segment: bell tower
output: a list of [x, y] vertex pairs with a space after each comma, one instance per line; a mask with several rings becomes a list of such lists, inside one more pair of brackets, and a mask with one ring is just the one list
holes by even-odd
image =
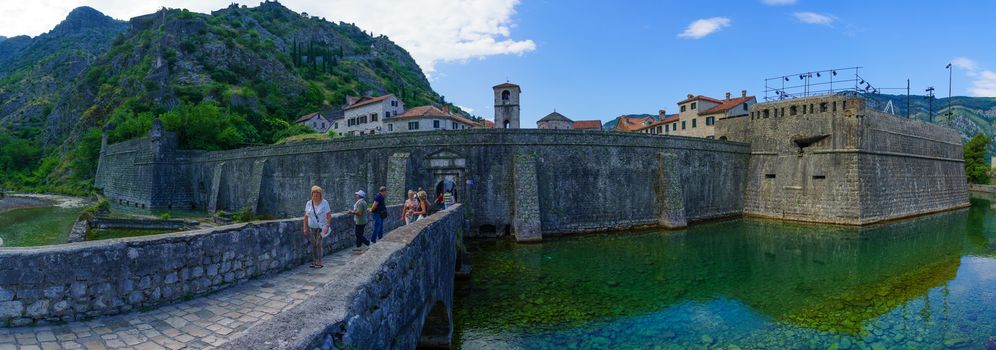
[[493, 87], [495, 99], [495, 105], [494, 109], [495, 113], [495, 128], [507, 128], [516, 129], [520, 128], [520, 116], [519, 99], [521, 91], [519, 85], [513, 84], [506, 81], [506, 83], [499, 84]]

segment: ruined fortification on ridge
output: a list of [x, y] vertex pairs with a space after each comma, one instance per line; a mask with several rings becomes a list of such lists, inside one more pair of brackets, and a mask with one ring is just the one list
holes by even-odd
[[555, 130], [478, 129], [388, 134], [211, 152], [177, 150], [174, 136], [156, 124], [148, 138], [102, 146], [96, 184], [109, 198], [122, 204], [151, 208], [191, 208], [233, 211], [247, 209], [280, 217], [296, 217], [311, 185], [323, 186], [335, 211], [346, 211], [356, 189], [371, 192], [383, 184], [390, 188], [389, 202], [401, 203], [404, 190], [423, 187], [432, 195], [445, 177], [456, 178], [458, 199], [465, 204], [472, 235], [498, 235], [515, 232], [519, 240], [538, 240], [545, 234], [650, 226], [681, 227], [689, 222], [744, 214], [794, 220], [850, 224], [862, 224], [967, 206], [968, 200], [960, 140], [954, 130], [866, 110], [863, 99], [842, 96], [825, 96], [753, 105], [750, 115], [717, 122], [717, 140], [671, 136], [607, 132]]

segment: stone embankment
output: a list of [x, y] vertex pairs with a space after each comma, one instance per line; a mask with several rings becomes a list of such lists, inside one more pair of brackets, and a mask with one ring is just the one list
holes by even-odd
[[969, 184], [969, 191], [987, 193], [991, 193], [996, 194], [996, 186], [990, 185], [973, 184]]

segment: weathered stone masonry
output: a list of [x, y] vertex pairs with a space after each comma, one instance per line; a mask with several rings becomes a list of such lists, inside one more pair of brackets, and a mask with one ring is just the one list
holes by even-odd
[[220, 349], [245, 350], [288, 349], [412, 349], [418, 346], [448, 346], [453, 332], [452, 316], [456, 238], [465, 225], [464, 210], [459, 204], [420, 221], [397, 229], [362, 255], [349, 263], [334, 280], [307, 301], [264, 322], [253, 327], [247, 334], [224, 345]]
[[[18, 326], [39, 323], [70, 321], [149, 308], [222, 289], [249, 279], [299, 266], [310, 257], [309, 242], [303, 234], [301, 218], [286, 220], [233, 225], [217, 228], [154, 236], [84, 242], [44, 247], [0, 249], [0, 325]], [[326, 253], [354, 246], [352, 216], [346, 214], [333, 215], [333, 233], [324, 242]], [[400, 206], [393, 206], [384, 228], [390, 230], [399, 226]]]
[[[659, 225], [666, 196], [680, 194], [680, 206], [670, 206], [683, 212], [687, 222], [741, 214], [748, 155], [747, 144], [693, 138], [560, 130], [476, 129], [470, 130], [389, 134], [212, 152], [175, 151], [177, 158], [164, 170], [178, 174], [170, 188], [189, 193], [174, 196], [170, 205], [235, 211], [254, 204], [259, 212], [278, 216], [297, 215], [300, 198], [314, 183], [323, 187], [335, 211], [344, 210], [352, 203], [352, 193], [361, 188], [371, 193], [381, 185], [390, 184], [389, 200], [397, 204], [404, 190], [423, 186], [432, 198], [439, 183], [448, 175], [456, 178], [458, 196], [472, 225], [469, 234], [510, 232], [515, 218], [516, 193], [535, 193], [538, 218], [533, 224], [543, 234], [613, 229]], [[153, 187], [133, 186], [142, 179], [119, 174], [143, 167], [142, 162], [122, 155], [146, 153], [142, 140], [105, 146], [106, 161], [115, 163], [99, 174], [97, 183], [109, 197], [138, 203], [160, 191]], [[535, 164], [535, 180], [522, 182], [515, 174], [515, 158], [527, 154]], [[661, 184], [662, 172], [669, 172], [670, 184], [682, 186], [682, 191], [654, 191]], [[658, 157], [661, 152], [675, 155], [671, 158]], [[127, 171], [113, 172], [114, 166]]]
[[956, 131], [920, 121], [901, 118], [866, 109], [864, 99], [845, 96], [825, 96], [764, 103], [752, 106], [749, 116], [721, 120], [717, 125], [717, 137], [751, 142], [750, 169], [747, 174], [744, 213], [750, 215], [794, 220], [850, 224], [866, 224], [967, 206], [968, 196], [960, 138]]

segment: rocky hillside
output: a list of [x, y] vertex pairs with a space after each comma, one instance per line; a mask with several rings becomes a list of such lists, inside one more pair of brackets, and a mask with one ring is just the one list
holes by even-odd
[[[205, 15], [181, 9], [168, 9], [122, 22], [111, 19], [86, 6], [75, 10], [52, 31], [34, 38], [15, 37], [0, 41], [0, 173], [45, 178], [27, 182], [57, 184], [69, 180], [88, 181], [93, 172], [94, 142], [99, 146], [100, 129], [109, 129], [112, 142], [143, 135], [154, 117], [161, 117], [166, 127], [180, 134], [181, 147], [212, 149], [234, 148], [250, 144], [270, 143], [304, 130], [290, 125], [298, 116], [321, 109], [333, 109], [344, 102], [347, 95], [395, 93], [409, 106], [444, 103], [443, 97], [434, 92], [416, 63], [405, 50], [384, 36], [374, 37], [352, 24], [331, 22], [291, 10], [278, 3], [266, 1], [253, 8], [235, 5]], [[19, 187], [19, 176], [1, 176], [0, 186]], [[42, 163], [48, 164], [48, 174], [35, 174]], [[5, 150], [21, 150], [30, 154], [3, 154]]]
[[651, 117], [658, 120], [658, 115], [654, 114], [624, 114], [626, 115], [621, 115], [612, 119], [608, 121], [603, 124], [603, 130], [610, 131], [614, 130], [620, 118], [626, 117], [629, 118], [634, 118]]
[[66, 19], [49, 32], [36, 37], [18, 36], [0, 42], [0, 126], [16, 129], [33, 128], [43, 128], [55, 105], [64, 96], [72, 93], [71, 89], [79, 76], [102, 54], [109, 48], [114, 37], [127, 29], [127, 23], [112, 19], [89, 7], [81, 7], [72, 11]]

